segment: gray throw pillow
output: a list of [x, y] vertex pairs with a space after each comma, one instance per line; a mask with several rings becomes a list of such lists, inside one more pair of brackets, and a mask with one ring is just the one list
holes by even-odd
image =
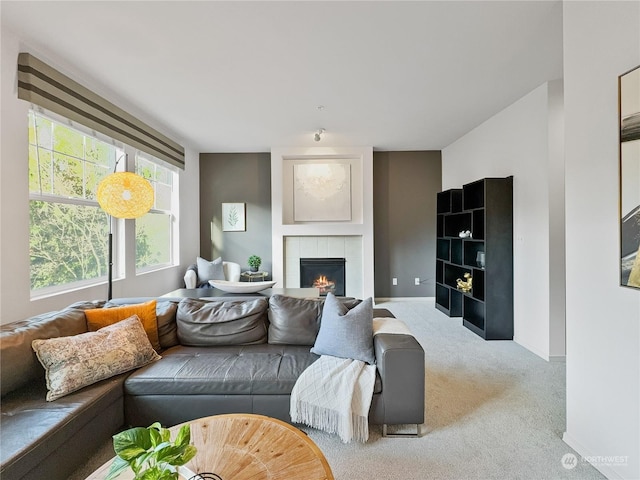
[[373, 303], [371, 298], [366, 299], [349, 311], [332, 293], [328, 293], [324, 304], [319, 332], [311, 352], [320, 355], [327, 355], [358, 360], [371, 364], [375, 364], [375, 357], [373, 345]]
[[[297, 298], [276, 294], [269, 297], [269, 314], [268, 343], [273, 344], [304, 345], [313, 345], [315, 341], [319, 331], [325, 298]], [[340, 297], [339, 300], [348, 310], [362, 302], [357, 299]]]
[[197, 256], [197, 266], [198, 280], [200, 283], [204, 282], [208, 282], [210, 280], [225, 280], [222, 257], [220, 257], [210, 262], [207, 260]]

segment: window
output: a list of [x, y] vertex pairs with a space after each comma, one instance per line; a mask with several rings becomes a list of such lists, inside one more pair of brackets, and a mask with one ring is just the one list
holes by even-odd
[[[177, 233], [177, 174], [158, 159], [116, 142], [52, 114], [33, 109], [29, 113], [30, 277], [32, 296], [47, 295], [104, 282], [108, 273], [108, 247], [109, 217], [100, 207], [96, 198], [97, 187], [101, 180], [114, 171], [117, 162], [118, 170], [133, 168], [124, 159], [125, 152], [135, 159], [135, 171], [152, 183], [155, 192], [154, 205], [149, 213], [135, 220], [136, 240], [135, 258], [136, 272], [144, 272], [173, 264]], [[123, 277], [127, 249], [123, 248], [124, 236], [125, 222], [120, 220], [113, 222], [114, 244], [114, 278]]]
[[174, 235], [176, 195], [174, 187], [176, 173], [161, 164], [159, 160], [139, 152], [136, 156], [136, 173], [147, 179], [154, 188], [154, 205], [150, 212], [136, 220], [136, 271], [141, 272], [160, 267], [173, 264]]
[[32, 292], [43, 294], [97, 282], [107, 276], [108, 217], [100, 208], [96, 199], [96, 189], [100, 181], [113, 170], [116, 161], [123, 153], [123, 149], [32, 110], [29, 113], [29, 181], [30, 203], [30, 277]]

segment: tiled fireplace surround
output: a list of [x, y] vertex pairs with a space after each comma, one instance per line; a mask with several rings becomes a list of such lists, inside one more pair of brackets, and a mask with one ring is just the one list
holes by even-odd
[[291, 288], [300, 287], [300, 258], [345, 258], [346, 281], [345, 286], [345, 295], [350, 296], [361, 297], [363, 291], [362, 274], [362, 236], [289, 236], [284, 238], [285, 286]]

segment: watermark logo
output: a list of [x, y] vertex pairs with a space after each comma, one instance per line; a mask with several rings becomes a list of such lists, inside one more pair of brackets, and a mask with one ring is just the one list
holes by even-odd
[[562, 465], [565, 469], [570, 470], [576, 467], [577, 466], [578, 460], [576, 456], [572, 453], [567, 453], [562, 457], [561, 462]]
[[561, 457], [561, 463], [563, 467], [568, 470], [574, 469], [580, 463], [589, 464], [595, 466], [624, 466], [628, 465], [628, 456], [613, 455], [607, 456], [581, 456], [579, 459], [574, 453], [567, 453]]

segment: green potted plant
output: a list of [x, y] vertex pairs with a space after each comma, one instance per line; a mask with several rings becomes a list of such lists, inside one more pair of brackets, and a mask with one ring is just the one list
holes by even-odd
[[147, 428], [137, 427], [129, 429], [113, 436], [116, 457], [105, 480], [111, 480], [118, 477], [129, 468], [134, 472], [134, 480], [180, 480], [179, 468], [193, 458], [197, 451], [196, 447], [190, 444], [190, 428], [188, 424], [181, 427], [174, 441], [170, 440], [170, 431], [156, 422]]
[[256, 255], [251, 255], [248, 260], [248, 264], [252, 272], [256, 272], [258, 271], [261, 264], [261, 257], [260, 257]]

